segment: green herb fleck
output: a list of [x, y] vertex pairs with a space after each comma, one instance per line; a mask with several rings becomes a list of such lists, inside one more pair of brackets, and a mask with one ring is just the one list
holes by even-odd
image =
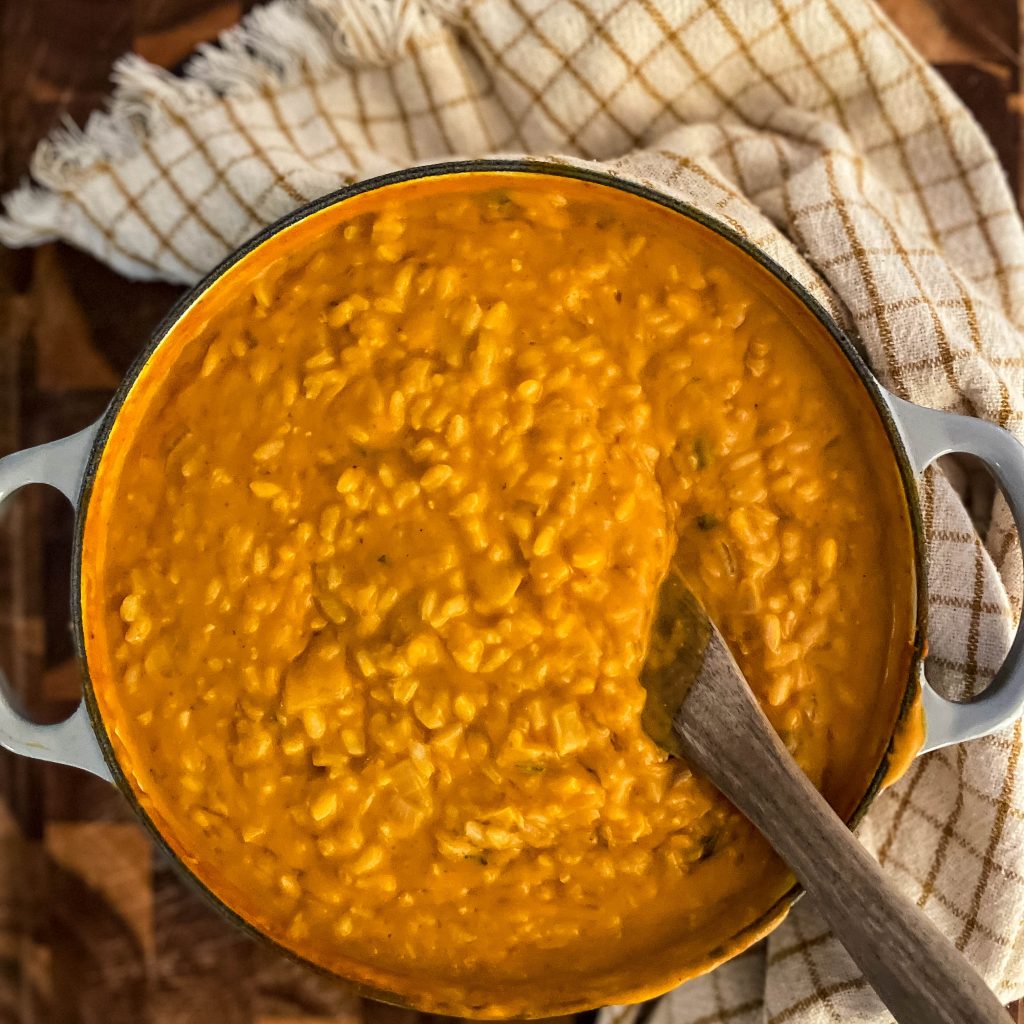
[[532, 761], [525, 761], [517, 763], [516, 767], [521, 771], [531, 774], [536, 774], [543, 773], [546, 769], [546, 765], [543, 761], [537, 760]]
[[728, 544], [721, 542], [721, 548], [724, 562], [725, 560], [727, 574], [730, 576], [735, 576], [737, 572], [737, 567], [734, 555]]
[[711, 514], [701, 514], [697, 516], [696, 522], [699, 529], [703, 531], [709, 531], [715, 528], [719, 523], [718, 518]]
[[488, 862], [486, 857], [482, 854], [467, 854], [463, 856], [465, 860], [473, 861], [483, 866], [487, 866]]
[[698, 858], [698, 862], [708, 860], [714, 853], [718, 844], [718, 833], [712, 833], [706, 835], [701, 838]]
[[693, 453], [696, 463], [696, 469], [701, 470], [707, 468], [710, 463], [710, 453], [707, 440], [702, 436], [698, 436], [693, 442]]
[[490, 221], [515, 218], [522, 213], [522, 207], [511, 198], [506, 191], [499, 189], [484, 193], [484, 221]]

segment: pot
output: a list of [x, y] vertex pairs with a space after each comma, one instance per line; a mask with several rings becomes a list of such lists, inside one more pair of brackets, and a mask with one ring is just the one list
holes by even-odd
[[[1006, 725], [1024, 710], [1024, 633], [1018, 631], [1004, 663], [989, 686], [971, 702], [957, 703], [945, 698], [929, 685], [921, 663], [926, 642], [926, 563], [917, 484], [926, 467], [942, 454], [961, 452], [977, 456], [987, 465], [1007, 500], [1019, 531], [1024, 529], [1024, 448], [1008, 433], [990, 423], [916, 406], [883, 390], [839, 326], [806, 290], [778, 265], [731, 230], [687, 204], [643, 186], [587, 168], [529, 160], [479, 160], [432, 165], [381, 176], [341, 190], [304, 206], [263, 231], [222, 263], [184, 297], [166, 317], [127, 374], [100, 420], [70, 437], [0, 458], [0, 501], [27, 483], [46, 483], [62, 492], [75, 509], [71, 613], [76, 649], [83, 673], [83, 701], [69, 719], [53, 726], [30, 723], [14, 706], [9, 693], [0, 692], [0, 745], [15, 753], [82, 769], [119, 786], [154, 837], [184, 873], [233, 922], [291, 956], [300, 959], [249, 924], [211, 893], [169, 848], [153, 821], [139, 804], [111, 745], [90, 678], [83, 632], [82, 583], [83, 532], [95, 479], [113, 426], [142, 369], [184, 314], [211, 290], [232, 266], [283, 230], [353, 196], [399, 182], [430, 176], [485, 172], [525, 172], [580, 179], [628, 192], [666, 207], [718, 233], [779, 280], [824, 327], [855, 372], [886, 428], [893, 458], [900, 471], [914, 535], [914, 575], [916, 582], [916, 636], [900, 714], [887, 753], [850, 818], [851, 825], [860, 818], [883, 783], [904, 768], [915, 747], [924, 752], [986, 735]], [[760, 919], [747, 926], [726, 945], [708, 953], [703, 971], [743, 950], [780, 921], [799, 892], [794, 887]], [[382, 999], [451, 1012], [451, 1003], [382, 991], [361, 979], [363, 991]], [[557, 1006], [525, 1007], [536, 1015], [569, 1012], [591, 1006], [586, 993], [577, 993]], [[675, 977], [652, 987], [649, 981], [621, 991], [619, 1002], [652, 996], [683, 979]], [[925, 724], [923, 745], [912, 729], [919, 697]], [[459, 1009], [483, 1016], [501, 1015], [493, 1006]], [[530, 1015], [517, 1003], [517, 1015]]]

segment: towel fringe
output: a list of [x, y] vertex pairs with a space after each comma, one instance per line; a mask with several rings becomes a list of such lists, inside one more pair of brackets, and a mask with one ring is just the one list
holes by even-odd
[[123, 160], [137, 152], [146, 139], [166, 128], [171, 120], [205, 109], [222, 97], [246, 98], [267, 88], [291, 84], [308, 74], [320, 76], [337, 66], [386, 66], [402, 57], [412, 36], [444, 21], [458, 21], [467, 0], [276, 0], [254, 10], [215, 42], [202, 45], [177, 76], [131, 53], [117, 60], [112, 71], [113, 92], [106, 109], [92, 114], [83, 129], [67, 118], [38, 145], [29, 170], [38, 187], [26, 184], [4, 198], [6, 216], [0, 218], [0, 236], [9, 244], [35, 244], [53, 236], [53, 229], [32, 228], [46, 188], [58, 192], [76, 187], [95, 165]]
[[6, 245], [14, 248], [38, 245], [57, 240], [60, 236], [59, 228], [55, 227], [58, 221], [56, 214], [59, 204], [58, 198], [54, 193], [25, 182], [5, 197], [6, 216], [0, 216], [0, 237]]
[[406, 51], [410, 37], [422, 29], [428, 7], [419, 0], [309, 0], [311, 6], [321, 17], [321, 24], [325, 27], [336, 50], [343, 60], [363, 66], [385, 67], [399, 59]]

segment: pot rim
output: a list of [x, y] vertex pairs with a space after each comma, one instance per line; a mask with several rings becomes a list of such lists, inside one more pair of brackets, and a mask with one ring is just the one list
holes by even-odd
[[[147, 363], [188, 310], [239, 262], [279, 233], [318, 213], [361, 194], [419, 179], [481, 173], [518, 173], [567, 178], [610, 187], [657, 204], [702, 225], [741, 250], [785, 286], [821, 324], [852, 367], [880, 416], [900, 473], [912, 537], [915, 580], [915, 622], [908, 676], [889, 744], [860, 801], [846, 820], [851, 829], [861, 820], [882, 787], [893, 756], [893, 739], [905, 725], [919, 693], [922, 661], [926, 645], [927, 599], [924, 535], [917, 484], [903, 432], [884, 396], [884, 391], [847, 333], [799, 280], [734, 229], [690, 203], [607, 170], [558, 160], [523, 157], [466, 159], [438, 162], [392, 171], [353, 183], [306, 203], [262, 229], [226, 257], [172, 306], [124, 375], [101, 418], [89, 453], [76, 506], [71, 568], [71, 619], [74, 644], [83, 679], [83, 697], [89, 718], [114, 782], [156, 843], [190, 885], [235, 926], [294, 961], [350, 987], [359, 993], [394, 1005], [438, 1013], [448, 1012], [441, 1006], [411, 1001], [399, 994], [363, 981], [354, 981], [308, 959], [274, 939], [239, 914], [201, 880], [172, 848], [137, 797], [117, 758], [96, 699], [87, 660], [82, 609], [82, 553], [86, 519], [95, 478], [117, 417]], [[700, 971], [690, 971], [673, 983], [672, 987], [709, 971], [742, 952], [779, 925], [803, 889], [797, 882], [757, 919], [741, 928], [727, 943], [709, 951]], [[585, 997], [541, 1008], [534, 1016], [579, 1012], [593, 1008]], [[620, 1002], [637, 1002], [663, 994], [665, 988], [638, 985], [622, 994]], [[481, 1006], [479, 1020], [503, 1016]], [[461, 1007], [458, 1011], [464, 1015], [475, 1008]]]

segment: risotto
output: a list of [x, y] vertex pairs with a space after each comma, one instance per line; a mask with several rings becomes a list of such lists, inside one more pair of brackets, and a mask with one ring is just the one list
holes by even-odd
[[838, 349], [774, 279], [710, 230], [649, 202], [599, 185], [523, 174], [475, 173], [391, 186], [335, 205], [258, 247], [187, 313], [145, 368], [116, 423], [89, 505], [83, 562], [87, 647], [97, 699], [136, 797], [178, 856], [233, 910], [301, 957], [436, 1009], [489, 1015], [580, 1004], [620, 995], [625, 962], [645, 957], [664, 988], [687, 967], [686, 942], [706, 953], [766, 912], [792, 881], [731, 805], [643, 734], [641, 670], [659, 582], [674, 563], [722, 630], [766, 712], [803, 768], [843, 814], [853, 810], [883, 756], [907, 678], [913, 621], [912, 559], [905, 501], [881, 423]]

